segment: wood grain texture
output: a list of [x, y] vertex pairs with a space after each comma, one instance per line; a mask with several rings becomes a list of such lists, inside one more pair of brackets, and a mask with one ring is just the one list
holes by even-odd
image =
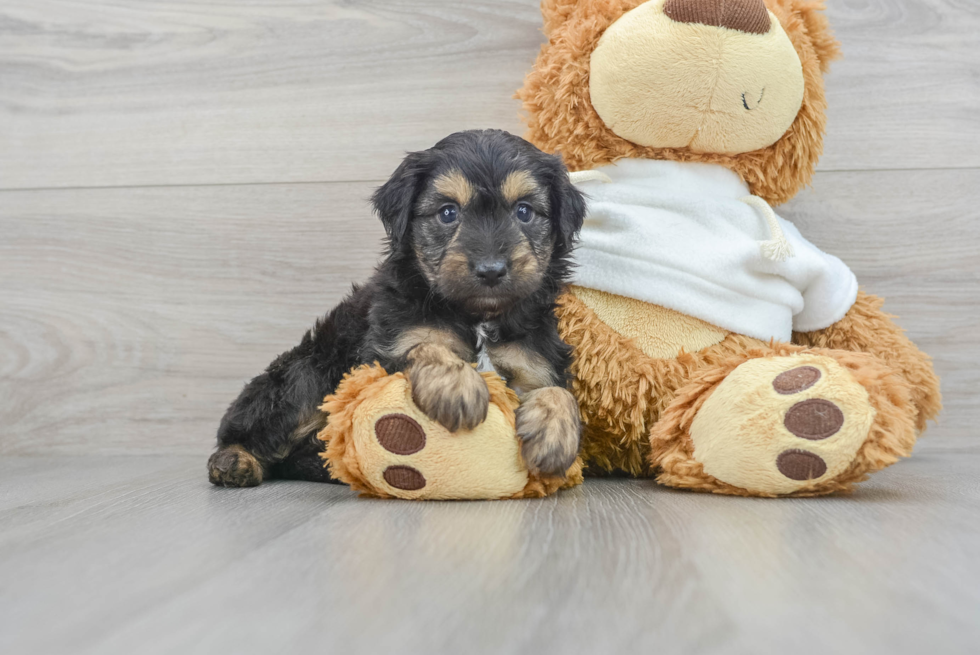
[[[379, 256], [383, 232], [366, 203], [375, 183], [320, 184], [0, 192], [0, 367], [0, 454], [44, 453], [203, 452], [210, 448], [218, 420], [243, 383], [261, 371], [278, 353], [295, 345], [316, 317], [329, 310], [354, 282], [366, 279]], [[976, 256], [979, 229], [973, 208], [980, 170], [820, 173], [813, 190], [803, 194], [783, 211], [814, 243], [848, 261], [868, 291], [888, 297], [887, 307], [925, 351], [934, 356], [943, 381], [947, 408], [939, 425], [930, 429], [926, 442], [953, 445], [976, 438], [975, 424], [980, 416], [980, 263]]]
[[[449, 132], [469, 127], [497, 127], [520, 133], [519, 103], [512, 98], [542, 41], [537, 0], [429, 1], [425, 0], [264, 2], [155, 0], [136, 4], [94, 0], [19, 0], [0, 4], [0, 189], [21, 188], [374, 180], [386, 175], [404, 151], [427, 147]], [[828, 11], [847, 58], [835, 64], [827, 82], [831, 114], [823, 170], [894, 169], [980, 166], [980, 59], [976, 55], [976, 35], [980, 29], [980, 4], [967, 0], [834, 0]]]
[[295, 345], [314, 320], [335, 305], [356, 281], [366, 279], [379, 257], [383, 232], [367, 203], [373, 184], [355, 184], [76, 190], [53, 192], [9, 192], [0, 194], [0, 335], [0, 453], [96, 450], [165, 452], [190, 448], [201, 452], [211, 447], [218, 420], [243, 385], [282, 351]]
[[193, 457], [33, 457], [0, 459], [0, 647], [7, 653], [213, 653], [217, 652], [456, 653], [801, 653], [971, 653], [980, 639], [980, 569], [974, 554], [980, 546], [980, 451], [924, 456], [886, 469], [849, 497], [781, 501], [719, 497], [665, 490], [648, 481], [588, 480], [585, 486], [542, 500], [473, 503], [360, 500], [344, 486], [274, 482], [255, 489], [233, 490], [208, 486], [201, 460]]
[[0, 16], [0, 188], [359, 180], [384, 178], [406, 150], [426, 148], [453, 130], [496, 126], [520, 132], [517, 101], [511, 99], [539, 45], [541, 17], [535, 0], [440, 2], [410, 0], [351, 2], [308, 0], [290, 3], [218, 0], [206, 3], [158, 0], [137, 5], [64, 0], [4, 3]]
[[971, 0], [828, 0], [827, 15], [842, 47], [844, 58], [834, 63], [827, 79], [828, 129], [820, 170], [902, 169], [921, 168], [960, 168], [980, 166], [980, 115], [974, 108], [980, 100], [980, 58], [976, 53], [976, 36], [980, 28], [980, 4]]

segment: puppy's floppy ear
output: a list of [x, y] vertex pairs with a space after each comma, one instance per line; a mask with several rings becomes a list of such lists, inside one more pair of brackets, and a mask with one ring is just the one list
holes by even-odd
[[571, 182], [566, 168], [559, 153], [551, 157], [553, 168], [550, 197], [552, 219], [557, 231], [557, 245], [565, 251], [571, 250], [575, 239], [583, 224], [587, 208], [584, 196]]
[[376, 190], [372, 197], [374, 208], [385, 228], [392, 250], [397, 249], [405, 236], [414, 210], [414, 205], [425, 175], [428, 171], [429, 151], [411, 152], [404, 159], [386, 183]]

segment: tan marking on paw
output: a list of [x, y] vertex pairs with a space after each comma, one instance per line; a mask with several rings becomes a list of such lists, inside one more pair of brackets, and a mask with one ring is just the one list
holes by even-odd
[[263, 471], [261, 463], [241, 445], [232, 445], [221, 448], [210, 457], [208, 462], [209, 480], [213, 485], [229, 487], [248, 487], [260, 485], [263, 478]]
[[516, 431], [522, 443], [522, 454], [528, 468], [532, 473], [547, 475], [562, 475], [574, 462], [579, 450], [581, 435], [581, 427], [578, 404], [570, 392], [558, 387], [545, 387], [528, 393], [516, 413]]
[[397, 339], [394, 346], [389, 353], [391, 357], [396, 358], [402, 357], [417, 346], [423, 343], [430, 343], [442, 346], [458, 357], [464, 359], [471, 359], [474, 355], [473, 350], [455, 334], [447, 330], [431, 327], [420, 326], [406, 330]]
[[559, 381], [554, 378], [554, 372], [543, 356], [536, 352], [527, 349], [517, 342], [497, 344], [487, 344], [487, 352], [493, 366], [507, 381], [509, 386], [520, 395], [540, 388], [553, 386]]
[[489, 403], [489, 391], [483, 378], [473, 367], [439, 344], [422, 343], [408, 353], [410, 365], [406, 372], [411, 383], [413, 400], [425, 414], [452, 432], [473, 429], [486, 419]]
[[458, 170], [452, 170], [437, 177], [433, 183], [433, 187], [436, 191], [444, 196], [456, 201], [460, 206], [464, 206], [470, 202], [474, 195], [474, 190], [472, 185], [468, 179]]

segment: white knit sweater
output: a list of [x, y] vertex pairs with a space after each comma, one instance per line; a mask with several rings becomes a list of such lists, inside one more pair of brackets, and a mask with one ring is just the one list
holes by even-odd
[[765, 340], [790, 341], [792, 330], [809, 331], [827, 327], [843, 317], [856, 299], [858, 287], [855, 276], [840, 259], [823, 252], [801, 236], [793, 224], [773, 214], [766, 202], [749, 194], [748, 186], [735, 173], [719, 165], [633, 159], [572, 176], [589, 199], [588, 212], [576, 255], [575, 284], [633, 298], [676, 310], [730, 331]]

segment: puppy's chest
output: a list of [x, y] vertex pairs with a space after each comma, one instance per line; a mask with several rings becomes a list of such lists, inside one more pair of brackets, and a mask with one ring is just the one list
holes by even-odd
[[488, 343], [495, 342], [498, 337], [498, 332], [496, 327], [490, 323], [485, 322], [477, 325], [476, 329], [477, 345], [477, 370], [480, 372], [497, 372], [490, 358], [488, 347]]

